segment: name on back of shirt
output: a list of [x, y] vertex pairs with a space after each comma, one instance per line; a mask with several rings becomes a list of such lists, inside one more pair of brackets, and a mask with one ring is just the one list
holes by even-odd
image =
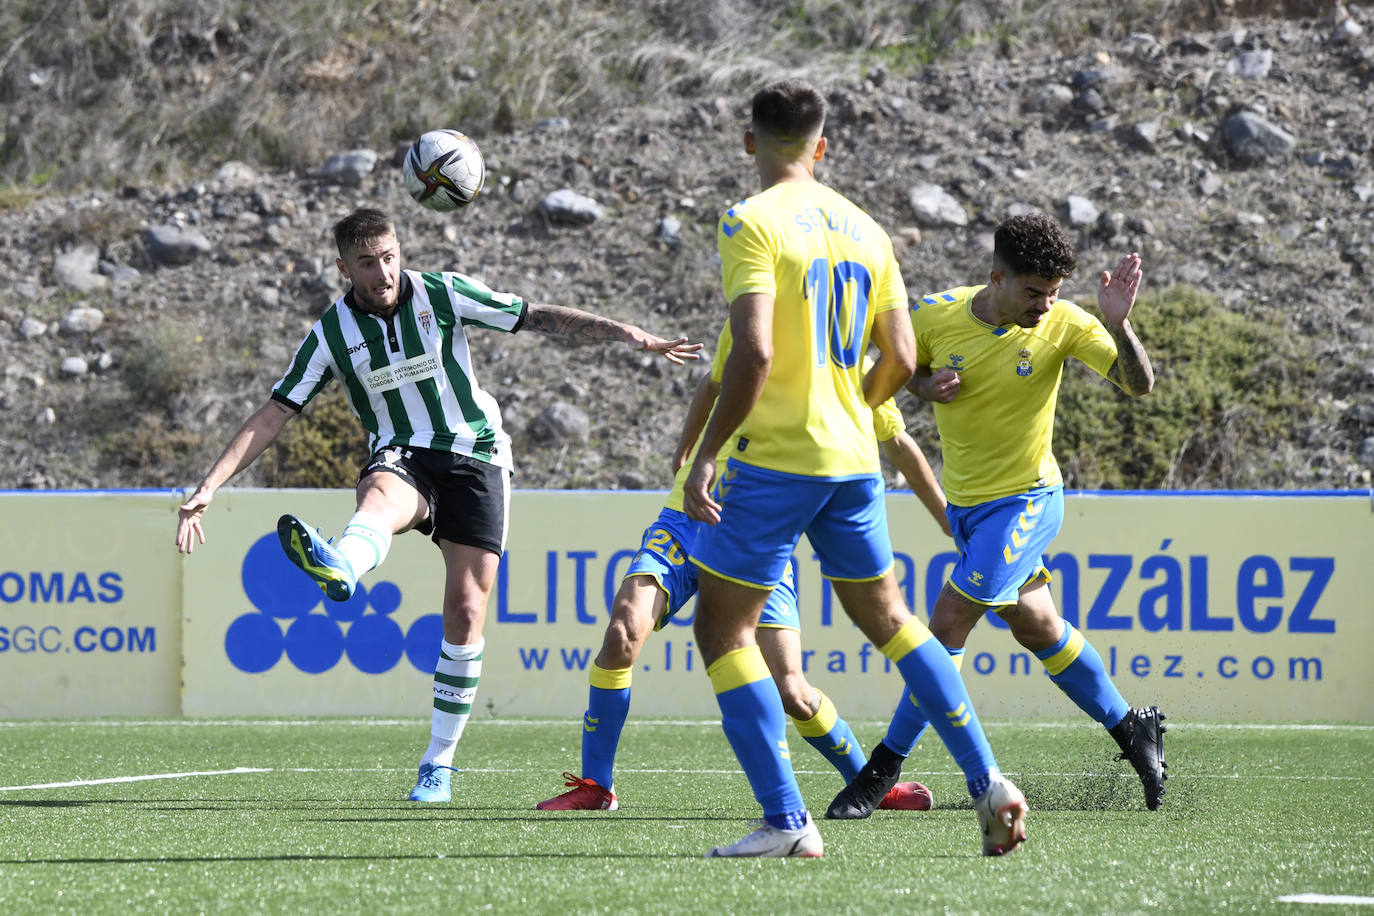
[[818, 207], [811, 207], [796, 212], [793, 217], [794, 221], [805, 232], [823, 229], [846, 236], [857, 243], [863, 241], [863, 228], [859, 223], [850, 219], [849, 214], [843, 213], [829, 213]]

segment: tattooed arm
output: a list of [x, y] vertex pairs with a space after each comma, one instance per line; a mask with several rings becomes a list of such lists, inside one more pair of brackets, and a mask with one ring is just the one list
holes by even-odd
[[638, 327], [569, 307], [531, 302], [527, 304], [523, 328], [581, 343], [592, 342], [623, 341], [633, 349], [650, 351], [662, 355], [671, 362], [681, 365], [686, 359], [698, 360], [702, 343], [688, 344], [685, 337], [672, 340], [662, 339], [646, 332]]
[[1118, 354], [1106, 377], [1127, 394], [1137, 397], [1150, 393], [1154, 383], [1153, 369], [1141, 343], [1131, 328], [1128, 317], [1133, 306], [1143, 275], [1139, 253], [1133, 253], [1121, 259], [1114, 272], [1103, 271], [1099, 278], [1098, 302], [1105, 319], [1105, 326], [1116, 342]]
[[1128, 394], [1137, 397], [1148, 393], [1153, 389], [1154, 379], [1152, 365], [1141, 343], [1131, 328], [1128, 321], [1123, 321], [1121, 325], [1116, 327], [1108, 325], [1108, 330], [1116, 341], [1118, 352], [1117, 358], [1108, 371], [1107, 378]]

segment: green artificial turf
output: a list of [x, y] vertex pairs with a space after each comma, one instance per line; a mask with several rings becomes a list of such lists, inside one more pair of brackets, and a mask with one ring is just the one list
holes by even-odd
[[[717, 723], [634, 721], [625, 728], [616, 780], [622, 808], [615, 812], [537, 812], [534, 803], [563, 790], [560, 772], [579, 768], [579, 722], [474, 719], [460, 746], [454, 803], [426, 806], [404, 801], [428, 733], [426, 721], [356, 720], [0, 723], [0, 912], [154, 912], [674, 913], [895, 912], [1015, 913], [1252, 912], [1335, 914], [1374, 907], [1281, 903], [1292, 894], [1374, 896], [1369, 850], [1374, 727], [1234, 727], [1175, 722], [1165, 741], [1171, 776], [1163, 808], [1146, 812], [1138, 783], [1107, 735], [1090, 723], [985, 723], [1002, 767], [1023, 789], [1031, 806], [1029, 843], [1005, 859], [985, 859], [962, 778], [939, 742], [926, 739], [908, 763], [906, 776], [929, 784], [938, 802], [934, 812], [879, 812], [865, 822], [821, 822], [826, 854], [819, 860], [705, 860], [706, 849], [744, 836], [759, 812]], [[807, 804], [819, 815], [843, 782], [818, 754], [792, 733], [792, 757]], [[263, 771], [93, 784], [93, 780], [237, 769]], [[869, 745], [881, 734], [881, 722], [861, 722], [855, 728]], [[45, 788], [13, 787], [78, 781], [86, 784]]]

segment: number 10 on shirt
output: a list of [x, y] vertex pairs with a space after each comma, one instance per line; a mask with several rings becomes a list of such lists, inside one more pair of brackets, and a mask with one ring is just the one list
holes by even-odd
[[[856, 261], [842, 261], [833, 265], [823, 257], [812, 261], [807, 273], [807, 296], [813, 311], [814, 343], [814, 366], [821, 367], [831, 360], [838, 368], [845, 369], [856, 367], [863, 356], [863, 329], [866, 323], [872, 279], [866, 266]], [[850, 301], [850, 308], [845, 308], [846, 300]]]

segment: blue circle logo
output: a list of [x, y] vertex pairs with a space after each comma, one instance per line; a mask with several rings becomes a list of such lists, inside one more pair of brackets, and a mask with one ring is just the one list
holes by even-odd
[[390, 581], [379, 581], [368, 587], [359, 584], [350, 600], [340, 602], [326, 601], [318, 586], [285, 557], [275, 532], [258, 539], [245, 554], [241, 574], [243, 592], [255, 610], [233, 620], [225, 634], [225, 654], [233, 666], [247, 674], [270, 671], [284, 656], [291, 665], [303, 673], [318, 674], [331, 670], [344, 659], [361, 673], [380, 674], [395, 668], [403, 656], [421, 673], [435, 671], [442, 634], [442, 617], [438, 614], [421, 615], [405, 631], [392, 617], [402, 603], [401, 589]]

